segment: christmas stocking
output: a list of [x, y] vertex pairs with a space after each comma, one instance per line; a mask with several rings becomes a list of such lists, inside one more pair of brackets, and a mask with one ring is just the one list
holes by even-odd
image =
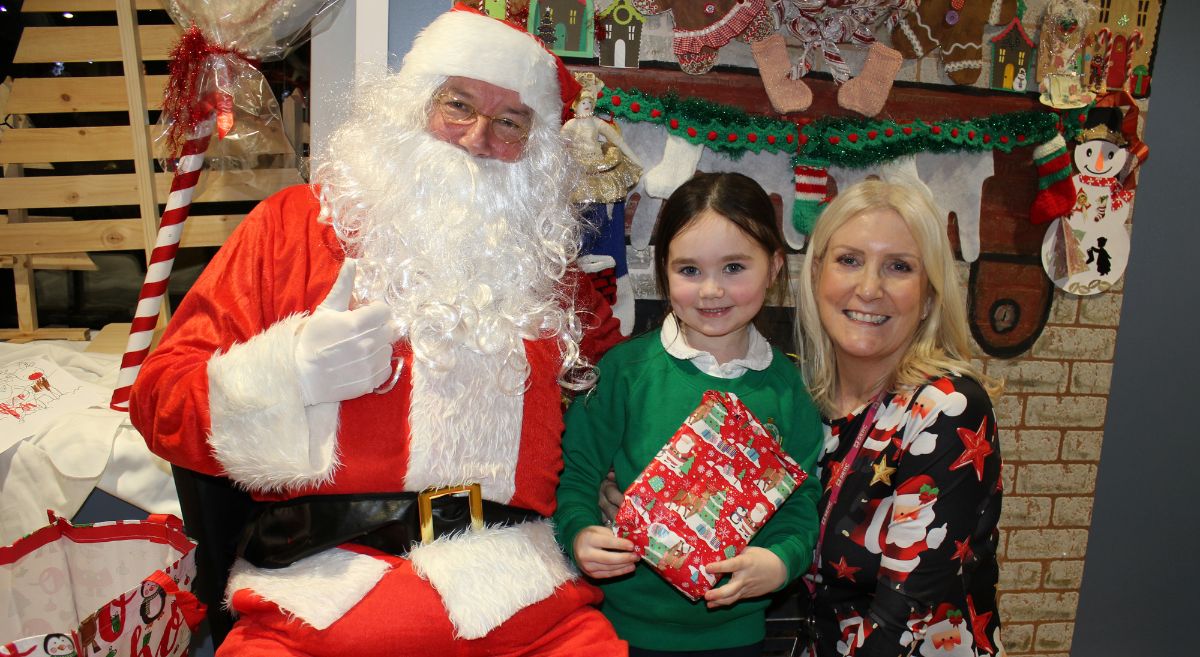
[[1033, 224], [1042, 224], [1070, 214], [1075, 202], [1076, 192], [1072, 178], [1071, 160], [1067, 153], [1065, 141], [1061, 135], [1056, 135], [1054, 138], [1036, 147], [1033, 152], [1034, 163], [1037, 169], [1039, 190], [1030, 211], [1030, 219]]
[[[810, 106], [813, 98], [812, 92], [803, 81], [790, 79], [791, 65], [784, 38], [781, 34], [774, 34], [764, 39], [750, 44], [751, 50], [759, 69], [759, 72], [773, 108], [781, 114], [804, 111]], [[887, 92], [885, 88], [884, 95], [885, 99]], [[891, 80], [888, 84], [890, 89]]]
[[643, 176], [642, 182], [650, 195], [660, 198], [667, 198], [674, 190], [693, 176], [703, 150], [703, 146], [692, 143], [680, 137], [668, 134], [664, 149], [662, 160]]
[[803, 160], [795, 165], [795, 198], [792, 214], [793, 225], [798, 232], [810, 235], [816, 221], [828, 200], [828, 163], [820, 160]]
[[901, 53], [876, 42], [870, 46], [864, 67], [857, 77], [845, 83], [838, 89], [838, 105], [866, 116], [874, 116], [883, 108], [902, 60]]
[[1003, 25], [1015, 18], [1018, 0], [923, 0], [917, 10], [906, 15], [898, 22], [891, 34], [892, 43], [905, 59], [919, 59], [941, 48], [943, 67], [948, 77], [956, 84], [971, 85], [979, 78], [983, 67], [983, 32], [986, 24]]

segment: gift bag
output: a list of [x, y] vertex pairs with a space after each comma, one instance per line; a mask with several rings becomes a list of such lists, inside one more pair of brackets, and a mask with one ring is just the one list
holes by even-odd
[[187, 654], [192, 631], [203, 620], [204, 607], [189, 590], [195, 575], [195, 544], [184, 535], [180, 520], [172, 516], [150, 516], [146, 521], [119, 521], [76, 526], [50, 513], [50, 524], [0, 549], [0, 657], [80, 656], [123, 657], [166, 657]]
[[630, 487], [614, 521], [614, 534], [632, 541], [638, 554], [672, 585], [694, 601], [715, 585], [718, 577], [707, 572], [705, 565], [735, 557], [807, 476], [801, 467], [782, 450], [777, 436], [769, 432], [734, 394], [706, 391], [697, 407]]

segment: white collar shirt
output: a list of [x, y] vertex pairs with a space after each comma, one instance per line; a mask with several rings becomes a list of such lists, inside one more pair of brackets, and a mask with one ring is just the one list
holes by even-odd
[[669, 355], [681, 360], [689, 360], [702, 372], [711, 376], [724, 379], [733, 379], [741, 376], [749, 370], [758, 371], [766, 369], [772, 363], [773, 351], [769, 343], [752, 324], [748, 326], [749, 334], [749, 344], [746, 356], [721, 364], [711, 353], [690, 347], [674, 315], [670, 313], [664, 321], [660, 335], [663, 347]]

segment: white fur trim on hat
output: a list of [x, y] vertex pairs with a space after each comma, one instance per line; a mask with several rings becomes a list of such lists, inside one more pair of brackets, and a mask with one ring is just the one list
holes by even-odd
[[562, 105], [556, 60], [533, 36], [499, 20], [471, 12], [458, 10], [445, 13], [436, 19], [417, 36], [411, 49], [404, 58], [399, 76], [422, 75], [467, 77], [517, 92], [522, 102], [530, 107], [541, 119], [556, 127], [561, 119]]

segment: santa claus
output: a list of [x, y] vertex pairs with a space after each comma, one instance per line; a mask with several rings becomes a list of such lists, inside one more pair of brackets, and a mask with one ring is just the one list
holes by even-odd
[[939, 492], [929, 475], [918, 475], [907, 480], [898, 486], [891, 497], [872, 501], [867, 510], [869, 519], [855, 528], [850, 537], [855, 542], [875, 554], [880, 554], [880, 576], [889, 578], [894, 582], [903, 582], [920, 563], [922, 551], [939, 547], [945, 538], [947, 531], [946, 524], [930, 529], [935, 519], [934, 506]]
[[620, 336], [608, 307], [572, 267], [580, 232], [568, 200], [569, 162], [558, 133], [564, 104], [578, 89], [559, 61], [528, 34], [476, 12], [460, 9], [441, 15], [417, 37], [399, 72], [368, 86], [358, 96], [351, 118], [318, 159], [313, 185], [284, 189], [251, 212], [194, 285], [135, 383], [131, 416], [155, 453], [191, 470], [226, 476], [268, 505], [248, 529], [227, 595], [239, 619], [219, 654], [397, 655], [482, 654], [625, 654], [625, 648], [593, 605], [599, 592], [577, 578], [557, 547], [549, 522], [560, 463], [561, 386], [587, 387], [591, 363]]
[[955, 608], [950, 603], [942, 603], [935, 610], [932, 618], [924, 629], [924, 641], [917, 653], [923, 657], [976, 657], [970, 623], [965, 620], [963, 611]]

